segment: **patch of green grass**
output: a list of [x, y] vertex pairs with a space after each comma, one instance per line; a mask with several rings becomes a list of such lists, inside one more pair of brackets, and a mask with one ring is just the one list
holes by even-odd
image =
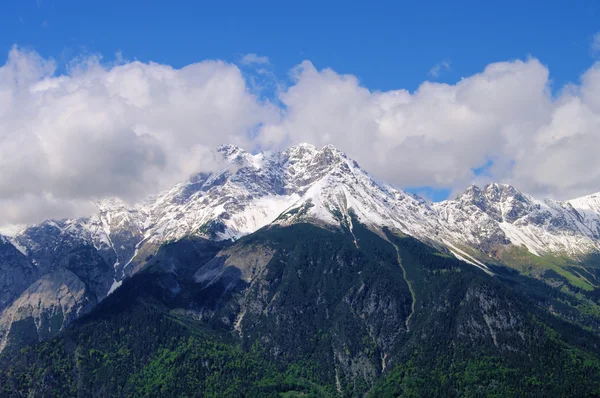
[[586, 277], [584, 277], [579, 273], [570, 272], [566, 267], [579, 267], [579, 264], [564, 255], [549, 255], [537, 256], [528, 251], [525, 247], [514, 246], [510, 246], [501, 252], [500, 259], [503, 264], [516, 269], [526, 275], [543, 279], [544, 273], [548, 270], [552, 270], [565, 279], [573, 286], [587, 291], [591, 291], [595, 288]]

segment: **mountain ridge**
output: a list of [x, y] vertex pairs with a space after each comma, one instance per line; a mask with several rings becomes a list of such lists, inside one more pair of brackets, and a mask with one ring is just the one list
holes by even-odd
[[[101, 245], [103, 237], [110, 241], [111, 230], [105, 227], [111, 223], [111, 215], [119, 215], [133, 224], [122, 229], [144, 235], [143, 240], [173, 240], [192, 233], [218, 239], [236, 239], [272, 222], [285, 213], [301, 207], [306, 201], [311, 200], [314, 208], [310, 213], [319, 212], [313, 221], [323, 221], [327, 224], [340, 223], [331, 212], [354, 207], [355, 212], [364, 211], [363, 218], [378, 218], [370, 223], [398, 227], [409, 235], [424, 239], [424, 233], [413, 228], [420, 223], [429, 224], [425, 231], [431, 235], [433, 228], [447, 228], [453, 224], [448, 219], [441, 225], [434, 225], [444, 209], [458, 202], [464, 207], [466, 197], [478, 191], [480, 196], [486, 199], [490, 209], [479, 209], [500, 224], [500, 228], [509, 239], [525, 245], [536, 255], [541, 252], [565, 250], [571, 254], [580, 246], [597, 249], [598, 244], [589, 240], [600, 240], [600, 200], [594, 201], [600, 194], [595, 194], [562, 202], [548, 199], [539, 200], [506, 184], [491, 183], [482, 188], [471, 186], [455, 199], [430, 204], [419, 197], [394, 188], [372, 177], [341, 151], [330, 145], [319, 149], [309, 144], [301, 144], [280, 152], [261, 152], [253, 155], [236, 146], [226, 144], [217, 149], [226, 165], [218, 172], [197, 174], [188, 180], [162, 192], [153, 199], [129, 207], [123, 202], [115, 199], [100, 202], [98, 216], [102, 223], [104, 236], [95, 238]], [[556, 231], [562, 220], [573, 235], [581, 234], [583, 238], [574, 242], [553, 242], [545, 248], [525, 240], [509, 226], [533, 212], [538, 219], [529, 218], [535, 226], [543, 223], [539, 216], [552, 218], [549, 225]], [[384, 209], [372, 207], [392, 206], [406, 218], [408, 212], [419, 213], [423, 216], [387, 225], [390, 214]], [[365, 203], [357, 203], [357, 197], [374, 196], [380, 196]], [[340, 190], [332, 192], [334, 187], [359, 188], [352, 192]], [[319, 203], [322, 195], [329, 195], [328, 203]], [[498, 205], [510, 207], [507, 211], [500, 209]], [[470, 243], [464, 237], [460, 243]], [[399, 202], [405, 202], [403, 206], [398, 206]]]
[[[222, 169], [211, 173], [200, 173], [155, 196], [130, 206], [116, 198], [97, 202], [98, 213], [86, 218], [61, 220], [51, 222], [93, 244], [115, 268], [115, 281], [119, 281], [131, 273], [164, 242], [180, 239], [190, 234], [215, 239], [236, 239], [272, 223], [311, 222], [331, 227], [348, 224], [350, 208], [360, 221], [376, 229], [386, 226], [428, 242], [447, 246], [451, 251], [476, 263], [494, 251], [497, 245], [525, 245], [532, 254], [562, 253], [574, 258], [600, 249], [600, 193], [561, 202], [548, 199], [539, 200], [506, 184], [491, 183], [481, 188], [473, 184], [454, 199], [431, 203], [375, 179], [341, 151], [330, 145], [319, 149], [309, 144], [300, 144], [283, 151], [251, 154], [234, 145], [223, 145], [216, 150], [222, 157]], [[47, 222], [29, 226], [10, 239], [23, 253], [31, 249], [32, 243], [25, 235]], [[463, 246], [483, 253], [484, 257], [476, 258], [466, 254]]]
[[[309, 144], [301, 144], [283, 151], [252, 154], [232, 145], [220, 146], [216, 152], [222, 157], [221, 168], [210, 173], [200, 173], [152, 197], [131, 206], [117, 198], [97, 202], [98, 212], [90, 217], [43, 222], [29, 226], [14, 236], [1, 239], [9, 252], [22, 254], [21, 265], [13, 261], [0, 275], [0, 282], [15, 272], [30, 275], [25, 286], [15, 286], [7, 295], [6, 308], [14, 299], [27, 306], [37, 297], [25, 288], [37, 278], [55, 272], [57, 268], [68, 268], [93, 303], [100, 302], [122, 284], [123, 280], [142, 270], [163, 245], [193, 236], [215, 241], [235, 241], [262, 228], [308, 223], [330, 230], [352, 232], [356, 221], [386, 239], [386, 229], [411, 236], [492, 274], [496, 265], [507, 265], [556, 285], [567, 283], [578, 288], [592, 289], [600, 284], [600, 274], [581, 262], [600, 251], [600, 194], [594, 194], [564, 202], [534, 198], [507, 184], [492, 183], [482, 187], [470, 186], [455, 199], [432, 203], [373, 178], [343, 152], [330, 145], [319, 149]], [[13, 316], [7, 313], [0, 315], [0, 329], [10, 329]], [[552, 268], [559, 276], [546, 273], [547, 266], [532, 268], [531, 264], [547, 261], [551, 257]], [[59, 306], [57, 297], [50, 295], [48, 308]], [[69, 312], [83, 313], [91, 307], [86, 304], [80, 312], [75, 308]], [[58, 330], [72, 320], [66, 315]], [[34, 268], [30, 273], [22, 261], [31, 263]], [[355, 238], [354, 243], [358, 249], [360, 241]]]

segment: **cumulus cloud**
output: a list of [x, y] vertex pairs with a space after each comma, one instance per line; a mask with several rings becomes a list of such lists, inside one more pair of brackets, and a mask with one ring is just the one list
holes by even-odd
[[269, 58], [266, 56], [260, 56], [255, 53], [248, 53], [242, 57], [241, 62], [244, 65], [251, 65], [255, 64], [262, 65], [269, 64]]
[[[417, 90], [370, 91], [353, 75], [342, 75], [330, 69], [319, 69], [306, 60], [291, 71], [292, 83], [277, 91], [273, 103], [255, 96], [251, 84], [235, 65], [219, 61], [203, 61], [178, 69], [163, 64], [120, 61], [119, 65], [103, 65], [98, 57], [80, 58], [70, 64], [67, 73], [59, 74], [53, 61], [14, 47], [0, 73], [0, 224], [37, 222], [43, 219], [80, 215], [91, 211], [89, 201], [114, 196], [133, 201], [186, 178], [192, 173], [217, 167], [213, 151], [219, 144], [232, 143], [250, 149], [280, 149], [305, 141], [318, 146], [333, 144], [346, 152], [373, 175], [401, 187], [426, 187], [460, 190], [473, 182], [499, 181], [511, 183], [526, 192], [563, 199], [600, 191], [600, 157], [596, 156], [600, 133], [600, 62], [588, 69], [577, 84], [571, 84], [551, 94], [549, 69], [534, 58], [490, 64], [482, 71], [451, 85], [424, 81]], [[485, 177], [474, 171], [485, 166]]]
[[178, 69], [153, 63], [130, 62], [108, 68], [99, 63], [98, 56], [81, 59], [70, 65], [68, 74], [57, 75], [54, 61], [43, 59], [34, 52], [15, 48], [10, 51], [6, 64], [0, 68], [0, 191], [0, 219], [5, 223], [32, 222], [44, 217], [58, 217], [81, 213], [89, 209], [89, 201], [109, 196], [117, 196], [131, 200], [139, 199], [200, 169], [209, 169], [214, 163], [213, 149], [224, 141], [250, 147], [249, 135], [259, 123], [268, 121], [276, 111], [268, 104], [260, 103], [248, 92], [244, 78], [236, 66], [218, 61], [204, 61]]
[[[263, 126], [259, 138], [265, 146], [286, 145], [306, 141], [319, 145], [333, 144], [344, 149], [366, 169], [383, 179], [402, 187], [426, 186], [459, 190], [473, 182], [501, 181], [511, 183], [527, 192], [564, 199], [600, 190], [600, 159], [597, 155], [597, 144], [600, 140], [600, 64], [596, 64], [584, 74], [580, 84], [565, 87], [556, 98], [551, 95], [548, 69], [534, 58], [523, 61], [500, 62], [488, 65], [481, 73], [465, 78], [453, 85], [425, 82], [413, 93], [403, 90], [380, 92], [367, 90], [353, 75], [341, 75], [330, 69], [318, 70], [307, 60], [294, 70], [295, 83], [279, 95], [286, 110], [278, 123]], [[486, 177], [476, 175], [474, 170], [486, 166]]]
[[435, 65], [431, 68], [429, 72], [430, 76], [434, 77], [435, 78], [439, 77], [443, 71], [450, 69], [451, 65], [451, 61], [449, 60], [444, 60], [439, 63]]

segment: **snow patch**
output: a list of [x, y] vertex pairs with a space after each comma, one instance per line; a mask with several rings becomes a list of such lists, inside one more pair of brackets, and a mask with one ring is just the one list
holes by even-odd
[[123, 281], [118, 281], [115, 279], [113, 279], [113, 282], [107, 294], [107, 296], [108, 296], [114, 292], [117, 288], [121, 286]]
[[493, 274], [485, 264], [479, 261], [468, 254], [462, 250], [448, 242], [444, 242], [455, 257], [461, 260], [477, 267], [483, 270], [491, 275]]

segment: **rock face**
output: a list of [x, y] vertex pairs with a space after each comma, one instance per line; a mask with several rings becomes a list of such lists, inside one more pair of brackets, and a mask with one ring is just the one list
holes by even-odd
[[0, 351], [10, 345], [17, 347], [25, 343], [45, 339], [52, 336], [74, 320], [91, 309], [107, 295], [114, 281], [114, 269], [85, 236], [80, 234], [81, 229], [74, 222], [68, 221], [53, 222], [48, 221], [39, 225], [29, 227], [13, 239], [14, 244], [4, 237], [0, 241], [0, 273], [1, 282], [4, 287], [1, 294], [2, 302], [0, 317]]
[[[217, 329], [235, 330], [245, 344], [250, 346], [256, 342], [270, 355], [281, 360], [293, 362], [305, 359], [326, 364], [327, 377], [333, 381], [336, 376], [344, 380], [362, 380], [369, 383], [381, 374], [383, 357], [390, 354], [407, 331], [407, 322], [413, 310], [411, 292], [400, 267], [394, 246], [357, 222], [354, 233], [330, 231], [315, 226], [304, 224], [264, 229], [222, 249], [201, 266], [196, 259], [197, 269], [191, 276], [180, 267], [161, 265], [159, 273], [151, 263], [147, 269], [170, 300], [169, 306], [182, 305], [190, 317], [205, 321]], [[177, 247], [177, 253], [185, 251], [186, 242], [181, 241], [163, 247], [157, 256], [162, 258], [165, 251]], [[354, 239], [360, 242], [359, 248], [353, 244]], [[193, 285], [188, 284], [190, 276], [194, 281]]]
[[47, 221], [39, 225], [29, 227], [20, 234], [14, 238], [26, 251], [29, 257], [42, 273], [50, 273], [58, 269], [68, 269], [84, 282], [91, 293], [95, 295], [98, 300], [102, 300], [107, 294], [113, 282], [115, 270], [109, 263], [110, 259], [99, 245], [95, 247], [87, 234], [81, 234], [82, 228], [75, 220], [64, 220], [59, 222]]
[[40, 271], [33, 265], [29, 259], [12, 244], [8, 238], [0, 236], [0, 312], [17, 297], [33, 282], [39, 277]]
[[539, 200], [520, 192], [512, 186], [501, 184], [491, 184], [481, 189], [476, 186], [471, 186], [455, 200], [445, 201], [432, 205], [442, 220], [459, 240], [469, 246], [488, 253], [500, 245], [512, 244], [519, 246], [524, 245], [534, 256], [549, 253], [559, 253], [577, 257], [600, 249], [600, 238], [597, 208], [590, 205], [587, 209], [582, 200], [562, 202], [547, 199]]
[[79, 279], [74, 273], [64, 268], [58, 268], [54, 271], [45, 275], [31, 285], [7, 308], [3, 311], [0, 320], [0, 351], [8, 345], [18, 347], [28, 343], [43, 340], [54, 335], [64, 327], [82, 315], [90, 311], [97, 303], [97, 299], [89, 293], [84, 282]]

